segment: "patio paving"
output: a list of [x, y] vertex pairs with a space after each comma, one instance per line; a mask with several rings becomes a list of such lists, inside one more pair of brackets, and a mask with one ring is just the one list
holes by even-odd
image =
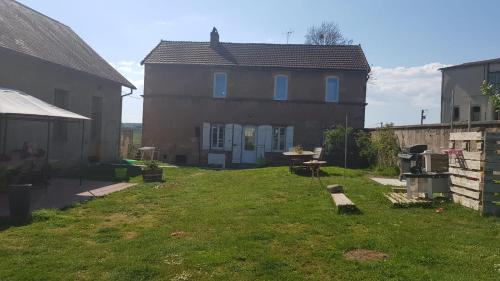
[[[107, 195], [111, 193], [126, 189], [137, 184], [131, 183], [118, 183], [99, 181], [94, 181], [84, 180], [81, 187], [78, 179], [71, 179], [55, 178], [50, 181], [50, 186], [46, 188], [39, 188], [31, 190], [31, 209], [34, 210], [48, 208], [57, 208], [59, 209], [70, 206], [76, 203]], [[6, 192], [0, 192], [0, 216], [9, 216], [9, 209], [8, 196]]]
[[369, 178], [372, 180], [383, 185], [393, 186], [400, 187], [406, 187], [406, 181], [401, 181], [398, 179], [386, 178], [382, 178], [372, 177], [374, 178]]

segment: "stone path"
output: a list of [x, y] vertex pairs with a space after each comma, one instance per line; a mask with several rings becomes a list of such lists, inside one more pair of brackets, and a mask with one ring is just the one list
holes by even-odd
[[400, 187], [406, 187], [406, 181], [399, 181], [399, 179], [384, 178], [380, 178], [375, 177], [371, 178], [370, 179], [372, 180], [383, 185], [393, 186]]
[[[79, 202], [87, 201], [96, 197], [100, 197], [129, 188], [135, 185], [134, 183], [117, 183], [109, 182], [84, 180], [81, 186], [78, 179], [68, 179], [57, 178], [50, 180], [51, 184], [46, 188], [40, 188], [31, 190], [31, 209], [33, 210], [49, 208], [54, 208], [61, 209], [72, 205]], [[0, 216], [8, 216], [9, 212], [8, 194], [5, 192], [0, 192]]]

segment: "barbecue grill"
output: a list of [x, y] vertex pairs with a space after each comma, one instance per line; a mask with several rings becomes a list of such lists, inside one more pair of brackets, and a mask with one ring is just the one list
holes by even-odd
[[421, 174], [423, 173], [423, 157], [422, 153], [427, 150], [427, 145], [415, 145], [411, 146], [403, 147], [401, 153], [398, 154], [398, 158], [400, 159], [400, 180], [404, 179], [404, 173]]

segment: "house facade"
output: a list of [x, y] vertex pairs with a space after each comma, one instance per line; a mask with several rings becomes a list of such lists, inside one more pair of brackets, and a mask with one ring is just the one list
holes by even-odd
[[[67, 26], [15, 1], [7, 0], [0, 0], [0, 87], [19, 90], [47, 102], [92, 119], [85, 122], [84, 159], [104, 161], [116, 160], [119, 156], [119, 151], [121, 116], [121, 98], [122, 86], [132, 89], [136, 88], [114, 69], [77, 35]], [[5, 153], [21, 148], [24, 143], [30, 143], [35, 148], [46, 148], [49, 141], [50, 152], [49, 157], [54, 166], [66, 166], [77, 163], [80, 159], [81, 131], [81, 123], [55, 122], [49, 127], [46, 123], [11, 119], [6, 127], [4, 120], [0, 120], [0, 132], [6, 132]], [[2, 137], [0, 147], [4, 147]]]
[[280, 158], [282, 152], [298, 145], [308, 148], [322, 145], [323, 130], [334, 125], [344, 125], [347, 116], [349, 127], [364, 128], [366, 97], [366, 83], [370, 69], [360, 45], [329, 46], [229, 43], [220, 42], [218, 33], [215, 27], [208, 42], [161, 41], [143, 61], [145, 68], [144, 102], [142, 143], [146, 146], [153, 146], [159, 148], [162, 160], [174, 163], [231, 165], [245, 163], [253, 164], [262, 161], [273, 161]]
[[500, 58], [488, 60], [471, 62], [453, 66], [442, 68], [441, 111], [441, 123], [449, 123], [450, 120], [457, 121], [483, 121], [500, 120], [498, 113], [493, 108], [487, 97], [482, 94], [480, 90], [480, 86], [483, 81], [487, 81], [491, 84], [494, 84], [500, 91]]

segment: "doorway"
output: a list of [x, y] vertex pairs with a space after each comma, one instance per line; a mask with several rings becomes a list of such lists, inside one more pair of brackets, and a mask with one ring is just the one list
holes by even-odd
[[243, 138], [242, 157], [241, 162], [244, 163], [256, 163], [257, 158], [256, 155], [256, 126], [252, 126], [248, 125], [243, 127]]

